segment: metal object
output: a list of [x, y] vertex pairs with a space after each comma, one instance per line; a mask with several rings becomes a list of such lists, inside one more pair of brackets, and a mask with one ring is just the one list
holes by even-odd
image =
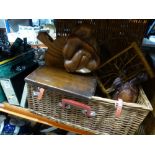
[[14, 90], [11, 82], [10, 79], [4, 79], [2, 80], [1, 78], [0, 82], [6, 96], [9, 103], [15, 105], [19, 105], [19, 103]]

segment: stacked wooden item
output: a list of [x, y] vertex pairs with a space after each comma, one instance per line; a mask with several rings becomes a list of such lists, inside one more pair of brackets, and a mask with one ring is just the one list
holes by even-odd
[[[45, 54], [45, 66], [39, 68], [33, 72], [25, 79], [28, 84], [28, 101], [30, 110], [38, 114], [49, 118], [58, 122], [96, 134], [134, 134], [143, 120], [152, 109], [151, 104], [147, 98], [141, 86], [141, 83], [155, 76], [139, 46], [139, 42], [134, 34], [126, 33], [122, 29], [134, 25], [143, 25], [143, 31], [146, 24], [146, 20], [132, 20], [120, 21], [113, 20], [109, 21], [105, 20], [56, 20], [57, 37], [54, 41], [47, 32], [40, 32], [37, 38], [49, 48]], [[104, 28], [112, 22], [113, 32], [108, 32], [102, 28]], [[99, 29], [103, 38], [98, 34]], [[110, 37], [110, 33], [116, 35]], [[116, 22], [118, 27], [114, 27]], [[132, 39], [131, 36], [135, 36]], [[64, 23], [65, 29], [63, 26]], [[106, 39], [107, 32], [108, 34]]]

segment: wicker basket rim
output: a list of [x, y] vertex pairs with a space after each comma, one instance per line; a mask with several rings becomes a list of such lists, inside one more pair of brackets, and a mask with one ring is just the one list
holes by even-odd
[[[153, 111], [153, 108], [150, 102], [144, 92], [142, 88], [140, 86], [140, 92], [143, 96], [143, 97], [146, 102], [145, 101], [146, 104], [145, 105], [141, 105], [136, 103], [133, 103], [123, 102], [123, 106], [134, 108], [136, 108], [146, 110]], [[110, 104], [116, 105], [115, 104], [117, 100], [110, 99], [96, 96], [92, 96], [91, 100], [94, 101], [103, 101], [105, 105], [105, 103]]]
[[[153, 111], [153, 110], [152, 106], [148, 106], [148, 107], [134, 103], [131, 103], [123, 102], [123, 106], [134, 108], [137, 108], [145, 110]], [[97, 101], [103, 101], [105, 105], [105, 102], [107, 102], [107, 104], [115, 104], [117, 100], [114, 100], [100, 97], [94, 96], [92, 96], [92, 101], [96, 100]]]

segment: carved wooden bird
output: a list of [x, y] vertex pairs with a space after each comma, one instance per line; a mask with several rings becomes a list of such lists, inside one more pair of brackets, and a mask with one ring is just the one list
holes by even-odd
[[119, 98], [126, 102], [131, 102], [129, 103], [133, 102], [132, 103], [136, 102], [137, 98], [138, 98], [139, 92], [138, 86], [143, 82], [147, 80], [148, 78], [147, 74], [142, 72], [143, 73], [140, 73], [134, 78], [127, 82], [123, 83], [123, 80], [119, 77], [114, 80], [113, 85], [113, 89], [114, 87], [116, 91], [115, 92], [113, 96], [114, 97], [112, 98], [117, 100]]
[[116, 92], [114, 95], [113, 99], [118, 100], [118, 99], [122, 99], [123, 101], [132, 103], [136, 102], [138, 95], [138, 88], [131, 83], [129, 82], [127, 82], [121, 86]]

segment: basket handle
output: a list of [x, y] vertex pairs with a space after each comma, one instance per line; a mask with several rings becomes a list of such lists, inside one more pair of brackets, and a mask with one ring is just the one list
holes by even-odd
[[62, 99], [62, 103], [60, 104], [62, 104], [62, 108], [65, 109], [66, 108], [66, 104], [67, 104], [77, 107], [81, 109], [83, 109], [83, 112], [87, 115], [85, 116], [91, 117], [96, 115], [94, 111], [91, 111], [91, 107], [87, 105], [86, 105], [83, 103], [69, 99]]

